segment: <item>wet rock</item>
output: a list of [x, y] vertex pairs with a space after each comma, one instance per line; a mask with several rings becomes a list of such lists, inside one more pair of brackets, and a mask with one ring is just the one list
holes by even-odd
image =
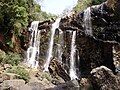
[[58, 76], [64, 80], [65, 82], [70, 81], [70, 77], [68, 73], [66, 71], [62, 65], [59, 61], [60, 60], [58, 60], [55, 58], [53, 58], [50, 63], [49, 69], [48, 67], [50, 74], [53, 76], [51, 77], [57, 78]]
[[[91, 22], [92, 25], [90, 27], [92, 28], [91, 32], [92, 30], [92, 34], [91, 36], [95, 39], [105, 42], [114, 43], [120, 43], [120, 36], [119, 31], [120, 33], [120, 28], [119, 28], [120, 26], [119, 21], [120, 23], [120, 19], [119, 17], [120, 13], [116, 13], [116, 11], [107, 6], [106, 2], [101, 3], [103, 4], [97, 5], [96, 5], [89, 7], [79, 14], [77, 20], [79, 25], [80, 23], [83, 27], [84, 28], [83, 31], [85, 34], [86, 35], [88, 35], [84, 32], [86, 32], [85, 26], [86, 27], [84, 20], [85, 18], [85, 14], [86, 16], [89, 12], [89, 14], [86, 19], [92, 18], [90, 20], [90, 21], [86, 21], [90, 23]], [[87, 10], [87, 14], [86, 12]]]
[[103, 66], [96, 68], [91, 71], [91, 75], [92, 77], [91, 81], [93, 84], [94, 89], [97, 90], [120, 90], [120, 77], [117, 76], [113, 74], [113, 72], [111, 70], [104, 66]]
[[114, 72], [115, 72], [115, 67], [113, 63], [113, 58], [112, 49], [112, 45], [108, 43], [106, 43], [100, 42], [88, 37], [83, 36], [82, 37], [79, 33], [77, 37], [80, 39], [77, 39], [77, 44], [78, 48], [77, 46], [79, 52], [79, 56], [80, 58], [78, 64], [79, 62], [79, 67], [81, 75], [81, 77], [89, 77], [90, 73], [92, 69], [103, 65], [109, 68]]
[[[114, 12], [111, 12], [108, 7], [106, 7], [105, 3], [102, 3], [102, 4], [95, 6], [90, 7], [90, 18], [88, 14], [88, 17], [85, 19], [91, 19], [91, 28], [92, 28], [90, 32], [93, 32], [93, 35], [89, 35], [85, 33], [86, 31], [85, 27], [86, 27], [84, 20], [84, 15], [86, 10], [85, 10], [74, 17], [68, 18], [70, 17], [66, 17], [62, 19], [61, 20], [60, 25], [59, 25], [61, 29], [62, 29], [65, 34], [64, 37], [66, 45], [65, 51], [69, 53], [70, 49], [69, 49], [70, 44], [69, 42], [71, 38], [70, 37], [71, 35], [68, 36], [67, 30], [68, 31], [69, 29], [67, 28], [71, 27], [71, 32], [72, 32], [74, 28], [77, 32], [76, 40], [76, 44], [79, 55], [78, 55], [80, 59], [79, 59], [77, 63], [79, 64], [78, 67], [80, 70], [82, 78], [83, 77], [89, 77], [90, 73], [90, 72], [92, 69], [103, 65], [109, 68], [115, 73], [115, 66], [113, 63], [113, 57], [112, 48], [113, 44], [112, 41], [114, 42], [115, 40], [118, 44], [119, 42], [119, 33], [120, 29], [114, 28], [114, 25], [118, 26], [119, 27], [120, 25], [115, 23], [120, 22], [120, 17], [119, 19], [116, 15], [112, 16], [110, 14]], [[89, 10], [87, 8], [88, 12], [89, 14]], [[116, 30], [111, 29], [113, 28], [115, 29]], [[105, 12], [102, 12], [103, 10]], [[107, 23], [105, 22], [106, 20], [107, 22]], [[90, 23], [89, 21], [88, 23]], [[111, 26], [112, 28], [110, 28]], [[102, 8], [102, 11], [101, 10]], [[110, 41], [112, 42], [109, 42]]]
[[45, 29], [49, 29], [51, 26], [52, 21], [48, 20], [41, 22], [39, 22], [39, 28], [38, 26], [39, 30]]

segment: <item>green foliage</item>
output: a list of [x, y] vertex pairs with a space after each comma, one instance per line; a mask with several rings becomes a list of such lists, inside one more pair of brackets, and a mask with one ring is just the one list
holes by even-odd
[[53, 80], [52, 79], [49, 73], [44, 72], [43, 74], [42, 72], [41, 78], [44, 79], [45, 78], [49, 81]]
[[41, 6], [37, 4], [34, 0], [0, 0], [0, 32], [2, 32], [4, 34], [5, 38], [6, 41], [4, 42], [9, 43], [11, 39], [10, 40], [11, 36], [11, 33], [13, 33], [17, 36], [19, 37], [20, 35], [21, 30], [25, 28], [26, 29], [28, 25], [29, 22], [37, 20], [37, 21], [40, 20], [38, 21], [49, 19], [54, 16], [50, 14], [48, 14], [45, 12], [41, 11]]
[[26, 80], [24, 81], [28, 82], [30, 78], [28, 71], [24, 68], [19, 66], [14, 66], [10, 69], [7, 69], [6, 72], [9, 73], [14, 73], [19, 75], [19, 77], [17, 78], [21, 79]]
[[0, 53], [0, 63], [5, 64], [10, 64], [14, 66], [19, 64], [22, 59], [20, 55], [19, 54], [10, 52], [7, 54], [3, 52], [4, 53]]
[[6, 53], [0, 50], [0, 63], [2, 63], [3, 62], [5, 57], [6, 57]]
[[107, 0], [78, 0], [78, 3], [74, 8], [75, 11], [78, 12], [82, 11], [88, 7], [88, 6], [100, 4], [105, 1]]
[[107, 1], [105, 0], [92, 0], [92, 4], [94, 5], [101, 4], [101, 3]]
[[74, 7], [74, 10], [77, 12], [79, 12], [83, 10], [89, 6], [90, 6], [91, 2], [91, 0], [78, 0], [78, 4]]
[[41, 8], [40, 5], [35, 5], [35, 12], [40, 12]]

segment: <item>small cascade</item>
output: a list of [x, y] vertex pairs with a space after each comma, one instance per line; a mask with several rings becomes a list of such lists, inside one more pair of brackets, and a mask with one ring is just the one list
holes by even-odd
[[54, 41], [55, 30], [59, 27], [59, 23], [61, 19], [62, 18], [60, 18], [56, 19], [56, 20], [52, 25], [51, 33], [51, 37], [49, 46], [48, 53], [47, 57], [46, 62], [44, 65], [44, 71], [48, 71], [48, 69], [52, 56], [53, 47]]
[[84, 16], [83, 19], [84, 17], [84, 22], [85, 34], [91, 36], [93, 36], [92, 28], [91, 15], [91, 8], [89, 6], [84, 12]]
[[76, 35], [76, 31], [73, 31], [72, 39], [71, 46], [70, 60], [70, 74], [71, 80], [78, 78], [76, 75], [75, 63], [75, 59], [76, 47], [75, 43]]
[[31, 31], [30, 44], [28, 49], [27, 50], [27, 63], [29, 66], [29, 67], [33, 68], [37, 68], [38, 66], [39, 53], [40, 39], [40, 30], [38, 30], [38, 27], [39, 21], [34, 21], [31, 23], [31, 27], [28, 29]]
[[59, 30], [59, 34], [58, 45], [57, 44], [58, 48], [58, 61], [59, 59], [62, 63], [62, 61], [63, 48], [64, 43], [63, 36], [63, 32], [60, 28]]
[[62, 50], [61, 44], [57, 44], [57, 52], [58, 56], [57, 54], [58, 60], [60, 60], [62, 63], [62, 53], [63, 55]]

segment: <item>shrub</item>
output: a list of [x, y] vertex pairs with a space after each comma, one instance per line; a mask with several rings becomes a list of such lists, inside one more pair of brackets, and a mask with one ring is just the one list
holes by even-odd
[[5, 52], [0, 50], [0, 62], [1, 64], [6, 56], [6, 53]]
[[0, 55], [0, 63], [6, 64], [10, 64], [14, 66], [19, 64], [22, 59], [20, 54], [9, 52], [10, 53], [5, 54], [7, 53], [1, 54]]
[[43, 72], [45, 73], [42, 73], [41, 77], [42, 79], [45, 78], [49, 81], [51, 81], [52, 78], [51, 77], [49, 73]]
[[26, 80], [24, 81], [28, 82], [30, 78], [29, 75], [28, 71], [24, 68], [19, 66], [14, 66], [10, 69], [7, 69], [6, 72], [9, 73], [14, 73], [19, 75], [19, 77], [17, 78], [21, 79]]

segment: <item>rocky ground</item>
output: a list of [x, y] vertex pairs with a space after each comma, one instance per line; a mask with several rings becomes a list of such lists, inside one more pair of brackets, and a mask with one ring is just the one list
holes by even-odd
[[75, 80], [65, 82], [61, 77], [57, 76], [57, 78], [52, 77], [48, 72], [43, 72], [42, 70], [38, 69], [31, 69], [22, 64], [20, 67], [24, 67], [29, 73], [29, 81], [26, 82], [26, 80], [20, 79], [18, 74], [5, 72], [8, 71], [6, 70], [13, 67], [9, 64], [4, 64], [4, 66], [1, 65], [0, 68], [0, 90], [78, 90], [80, 89], [80, 85], [83, 89], [83, 90], [87, 90], [86, 89], [91, 87], [89, 80], [85, 78], [82, 78], [81, 81]]
[[11, 65], [6, 64], [6, 65], [0, 67], [0, 72], [1, 70], [0, 75], [0, 90], [45, 90], [45, 89], [54, 87], [55, 85], [51, 83], [51, 81], [50, 74], [48, 73], [39, 71], [39, 70], [27, 68], [26, 69], [29, 73], [29, 77], [30, 77], [28, 82], [27, 82], [24, 80], [19, 78], [19, 75], [12, 73], [8, 73], [7, 74], [6, 69], [11, 68]]
[[[100, 90], [98, 89], [105, 90], [119, 90], [120, 88], [119, 83], [120, 85], [120, 77], [116, 75], [113, 74], [112, 71], [104, 66], [99, 67], [92, 70], [91, 73], [91, 80], [87, 78], [81, 78], [81, 80], [75, 80], [64, 82], [64, 80], [57, 79], [53, 79], [49, 73], [40, 71], [41, 70], [31, 69], [27, 68], [27, 69], [29, 73], [30, 78], [28, 82], [25, 81], [25, 80], [17, 78], [19, 77], [19, 75], [12, 73], [7, 73], [4, 71], [8, 68], [11, 68], [11, 66], [6, 64], [3, 68], [1, 65], [0, 70], [1, 70], [0, 75], [0, 90], [93, 90], [93, 89], [92, 83], [94, 83], [93, 85], [98, 84], [96, 85], [100, 87], [95, 87], [95, 90]], [[91, 82], [92, 80], [93, 82]]]
[[[4, 64], [0, 65], [0, 90], [94, 90], [92, 89], [97, 90], [120, 90], [120, 58], [120, 54], [119, 50], [120, 48], [119, 46], [115, 46], [113, 49], [114, 59], [114, 63], [116, 67], [117, 75], [114, 75], [112, 71], [104, 66], [98, 67], [92, 70], [91, 73], [91, 77], [89, 78], [81, 78], [78, 80], [73, 80], [67, 81], [65, 82], [59, 75], [55, 77], [51, 75], [47, 72], [43, 72], [40, 68], [38, 69], [33, 69], [29, 68], [24, 64], [23, 63], [17, 66], [24, 68], [28, 73], [29, 75], [29, 80], [24, 79], [24, 77], [20, 78], [20, 75], [13, 72], [14, 73], [7, 72], [9, 68], [10, 69], [14, 67], [13, 66], [9, 64]], [[25, 76], [24, 73], [23, 76]], [[27, 77], [26, 75], [25, 79]]]

